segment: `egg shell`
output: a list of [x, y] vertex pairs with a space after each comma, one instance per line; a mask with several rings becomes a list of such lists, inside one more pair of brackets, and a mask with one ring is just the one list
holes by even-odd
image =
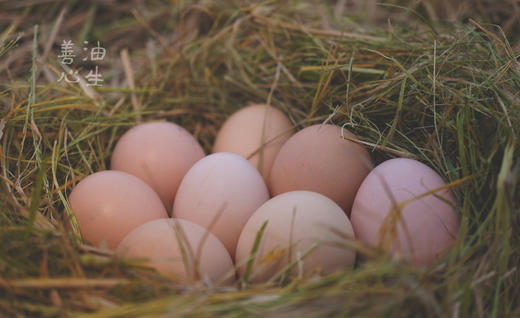
[[[309, 126], [292, 136], [282, 147], [276, 158], [271, 171], [270, 184], [270, 191], [273, 196], [290, 191], [305, 190], [316, 192], [324, 195], [335, 201], [345, 212], [350, 213], [351, 208], [356, 192], [364, 178], [369, 172], [371, 168], [370, 156], [364, 147], [352, 141], [341, 138], [341, 127], [326, 124]], [[357, 139], [349, 130], [344, 129], [345, 138]]]
[[128, 232], [140, 225], [151, 220], [167, 217], [167, 212], [158, 195], [144, 182], [135, 176], [119, 171], [101, 171], [88, 176], [76, 185], [69, 196], [69, 202], [78, 223], [83, 238], [87, 241], [98, 246], [105, 240], [109, 248], [115, 248]]
[[[257, 235], [265, 221], [268, 221], [265, 231], [260, 242], [258, 253], [250, 277], [251, 282], [265, 282], [292, 262], [301, 258], [303, 276], [309, 276], [314, 273], [329, 274], [336, 271], [352, 269], [355, 261], [355, 251], [347, 247], [333, 244], [344, 244], [350, 239], [354, 239], [354, 233], [350, 222], [344, 211], [334, 202], [321, 194], [307, 191], [293, 191], [276, 196], [262, 205], [247, 222], [240, 236], [237, 247], [235, 261], [240, 275], [244, 275], [246, 264], [250, 257]], [[298, 275], [298, 264], [292, 268], [292, 276]], [[316, 247], [306, 254], [315, 243]]]
[[190, 221], [178, 219], [160, 219], [148, 222], [136, 228], [128, 234], [118, 246], [116, 252], [117, 257], [140, 259], [146, 259], [144, 265], [152, 267], [163, 274], [171, 276], [185, 283], [190, 283], [200, 279], [209, 279], [214, 283], [224, 283], [228, 284], [234, 282], [234, 267], [231, 257], [222, 243], [212, 234], [202, 227]]
[[120, 138], [115, 147], [111, 159], [111, 169], [123, 171], [139, 177], [153, 188], [159, 195], [167, 209], [171, 209], [178, 187], [182, 179], [191, 166], [204, 156], [204, 151], [193, 136], [182, 127], [168, 122], [150, 122], [135, 126], [129, 130]]
[[[398, 255], [418, 264], [431, 264], [450, 247], [457, 237], [459, 225], [458, 217], [454, 208], [455, 200], [453, 194], [447, 189], [428, 194], [429, 191], [445, 186], [443, 179], [432, 169], [426, 165], [415, 160], [402, 158], [387, 160], [374, 168], [361, 185], [355, 199], [352, 210], [351, 219], [356, 235], [359, 240], [370, 245], [389, 249], [394, 255]], [[403, 204], [408, 201], [400, 211], [400, 217], [398, 217], [398, 209], [391, 210], [397, 204]], [[390, 235], [391, 231], [396, 234], [393, 240]]]
[[214, 145], [213, 152], [230, 152], [235, 153], [249, 160], [262, 174], [266, 183], [268, 183], [269, 175], [276, 156], [282, 146], [290, 136], [294, 134], [294, 129], [292, 124], [288, 117], [281, 111], [273, 107], [263, 104], [255, 104], [237, 111], [226, 120], [218, 132]]
[[237, 241], [243, 226], [257, 208], [269, 199], [268, 191], [261, 175], [247, 160], [238, 155], [231, 153], [215, 153], [202, 159], [191, 168], [182, 181], [174, 204], [173, 211], [174, 217], [192, 221], [208, 229], [220, 239], [233, 257]]

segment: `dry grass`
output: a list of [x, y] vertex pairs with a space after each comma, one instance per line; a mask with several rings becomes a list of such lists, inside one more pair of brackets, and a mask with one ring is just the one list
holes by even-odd
[[[84, 315], [96, 317], [193, 316], [362, 316], [403, 317], [408, 316], [499, 317], [520, 315], [519, 263], [520, 259], [519, 140], [520, 120], [517, 1], [445, 1], [387, 1], [387, 6], [375, 6], [373, 1], [302, 1], [251, 3], [244, 1], [171, 1], [171, 5], [161, 1], [0, 1], [0, 99], [2, 110], [0, 149], [1, 178], [0, 249], [0, 316], [55, 316]], [[384, 256], [362, 258], [355, 270], [310, 281], [229, 289], [179, 286], [153, 272], [113, 258], [110, 252], [81, 244], [74, 232], [65, 230], [75, 224], [66, 199], [73, 184], [90, 173], [106, 168], [114, 143], [125, 130], [141, 120], [167, 119], [185, 126], [209, 152], [218, 127], [229, 114], [250, 102], [267, 102], [284, 110], [299, 127], [326, 119], [338, 125], [346, 124], [367, 144], [376, 163], [400, 154], [414, 157], [430, 165], [455, 187], [462, 227], [455, 247], [447, 256], [428, 268], [416, 268]], [[107, 59], [97, 64], [104, 75], [105, 85], [96, 91], [77, 84], [65, 85], [55, 82], [62, 70], [56, 56], [63, 39], [99, 41], [108, 49]], [[81, 64], [84, 71], [95, 64]]]

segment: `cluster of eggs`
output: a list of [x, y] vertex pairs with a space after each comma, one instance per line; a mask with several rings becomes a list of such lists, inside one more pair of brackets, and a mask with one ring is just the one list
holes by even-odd
[[292, 123], [282, 111], [267, 105], [253, 105], [244, 108], [232, 115], [222, 126], [217, 136], [212, 154], [207, 156], [194, 137], [180, 126], [165, 121], [141, 124], [128, 130], [116, 144], [111, 160], [111, 170], [94, 173], [79, 182], [70, 195], [69, 201], [84, 239], [95, 245], [104, 245], [115, 250], [119, 257], [145, 259], [147, 264], [166, 274], [186, 282], [203, 279], [227, 284], [246, 272], [250, 281], [265, 282], [281, 272], [297, 275], [325, 274], [354, 267], [356, 254], [353, 239], [385, 249], [414, 263], [431, 264], [455, 241], [459, 226], [452, 195], [440, 176], [432, 169], [417, 161], [401, 158], [388, 160], [373, 169], [368, 152], [350, 132], [329, 124], [313, 125], [295, 133]]

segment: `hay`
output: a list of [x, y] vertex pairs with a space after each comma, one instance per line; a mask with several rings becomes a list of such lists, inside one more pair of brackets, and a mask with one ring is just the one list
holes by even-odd
[[[372, 2], [352, 1], [345, 11], [339, 1], [326, 4], [310, 1], [269, 2], [261, 3], [205, 1], [199, 3], [150, 1], [146, 5], [111, 1], [87, 3], [51, 1], [4, 2], [0, 52], [1, 147], [0, 280], [0, 315], [49, 317], [85, 314], [89, 317], [196, 316], [368, 316], [399, 317], [412, 316], [495, 317], [519, 314], [520, 208], [518, 157], [520, 122], [518, 50], [508, 41], [518, 39], [515, 1], [505, 1], [502, 7], [491, 1], [461, 1], [459, 7], [446, 0], [437, 6], [425, 1], [399, 2], [406, 10], [393, 5], [369, 7]], [[150, 270], [119, 261], [108, 251], [87, 246], [79, 241], [67, 198], [74, 183], [92, 172], [106, 169], [113, 145], [126, 129], [139, 121], [169, 120], [185, 126], [209, 152], [218, 127], [230, 113], [251, 102], [267, 102], [285, 111], [298, 128], [325, 121], [348, 127], [365, 143], [376, 163], [397, 156], [409, 156], [425, 162], [450, 182], [457, 199], [461, 221], [460, 238], [451, 252], [429, 268], [417, 268], [384, 255], [365, 257], [354, 270], [309, 281], [296, 280], [286, 284], [248, 286], [234, 289], [178, 286]], [[63, 85], [55, 82], [62, 70], [56, 58], [60, 45], [63, 39], [101, 41], [107, 48], [108, 59], [98, 63], [106, 85], [96, 90], [78, 84]], [[449, 10], [451, 22], [437, 22]], [[489, 23], [503, 22], [503, 29]], [[367, 14], [348, 12], [357, 8]]]

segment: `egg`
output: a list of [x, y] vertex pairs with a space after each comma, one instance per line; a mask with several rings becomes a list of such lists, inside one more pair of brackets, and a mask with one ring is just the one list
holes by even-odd
[[[357, 190], [364, 178], [369, 172], [371, 168], [371, 161], [368, 153], [364, 147], [354, 142], [341, 137], [341, 128], [334, 125], [325, 124], [310, 126], [293, 135], [282, 147], [276, 158], [271, 171], [270, 184], [270, 191], [273, 196], [290, 191], [301, 190], [306, 190], [320, 193], [335, 201], [345, 212], [349, 213]], [[356, 140], [356, 136], [344, 129], [344, 137]]]
[[244, 108], [236, 112], [226, 120], [218, 132], [214, 145], [213, 152], [230, 152], [235, 153], [249, 160], [262, 174], [266, 183], [268, 183], [269, 175], [276, 156], [282, 146], [290, 136], [295, 132], [292, 124], [288, 117], [281, 111], [273, 107], [263, 104], [256, 104]]
[[190, 283], [201, 279], [205, 282], [208, 278], [212, 283], [232, 283], [234, 279], [234, 267], [231, 257], [221, 242], [212, 234], [202, 227], [190, 221], [178, 219], [160, 219], [148, 222], [134, 229], [120, 243], [116, 250], [116, 255], [121, 258], [134, 259], [146, 259], [145, 265], [152, 267], [163, 274], [172, 276], [182, 282]]
[[458, 218], [454, 207], [455, 201], [453, 194], [447, 189], [433, 191], [445, 186], [443, 179], [432, 169], [423, 163], [410, 159], [399, 158], [386, 161], [374, 168], [361, 185], [355, 198], [352, 210], [351, 219], [357, 238], [367, 244], [387, 249], [395, 255], [405, 258], [416, 264], [431, 264], [449, 248], [456, 239], [459, 226]]
[[189, 220], [202, 226], [214, 233], [223, 243], [233, 257], [238, 238], [243, 226], [257, 208], [269, 199], [268, 191], [262, 177], [253, 165], [240, 156], [232, 153], [215, 153], [200, 160], [190, 169], [182, 181], [173, 206], [173, 217]]
[[318, 193], [306, 191], [293, 191], [276, 196], [265, 203], [255, 211], [242, 230], [237, 246], [235, 260], [240, 275], [244, 274], [259, 231], [264, 223], [267, 222], [250, 275], [250, 282], [265, 282], [289, 264], [296, 262], [291, 272], [292, 276], [298, 275], [301, 269], [301, 276], [309, 276], [316, 273], [323, 274], [329, 274], [341, 270], [347, 270], [353, 267], [355, 260], [355, 250], [346, 247], [347, 240], [354, 240], [354, 233], [350, 222], [344, 211], [332, 200]]
[[167, 212], [158, 195], [144, 182], [135, 176], [119, 171], [101, 171], [88, 176], [76, 185], [69, 196], [69, 202], [77, 220], [83, 239], [97, 246], [105, 242], [109, 248], [115, 248], [128, 232], [147, 221], [167, 217]]
[[111, 169], [123, 171], [139, 177], [156, 191], [168, 210], [171, 209], [178, 187], [183, 177], [193, 164], [204, 156], [204, 151], [193, 136], [182, 127], [168, 122], [150, 122], [135, 126], [129, 130], [120, 138], [115, 147], [111, 159]]

